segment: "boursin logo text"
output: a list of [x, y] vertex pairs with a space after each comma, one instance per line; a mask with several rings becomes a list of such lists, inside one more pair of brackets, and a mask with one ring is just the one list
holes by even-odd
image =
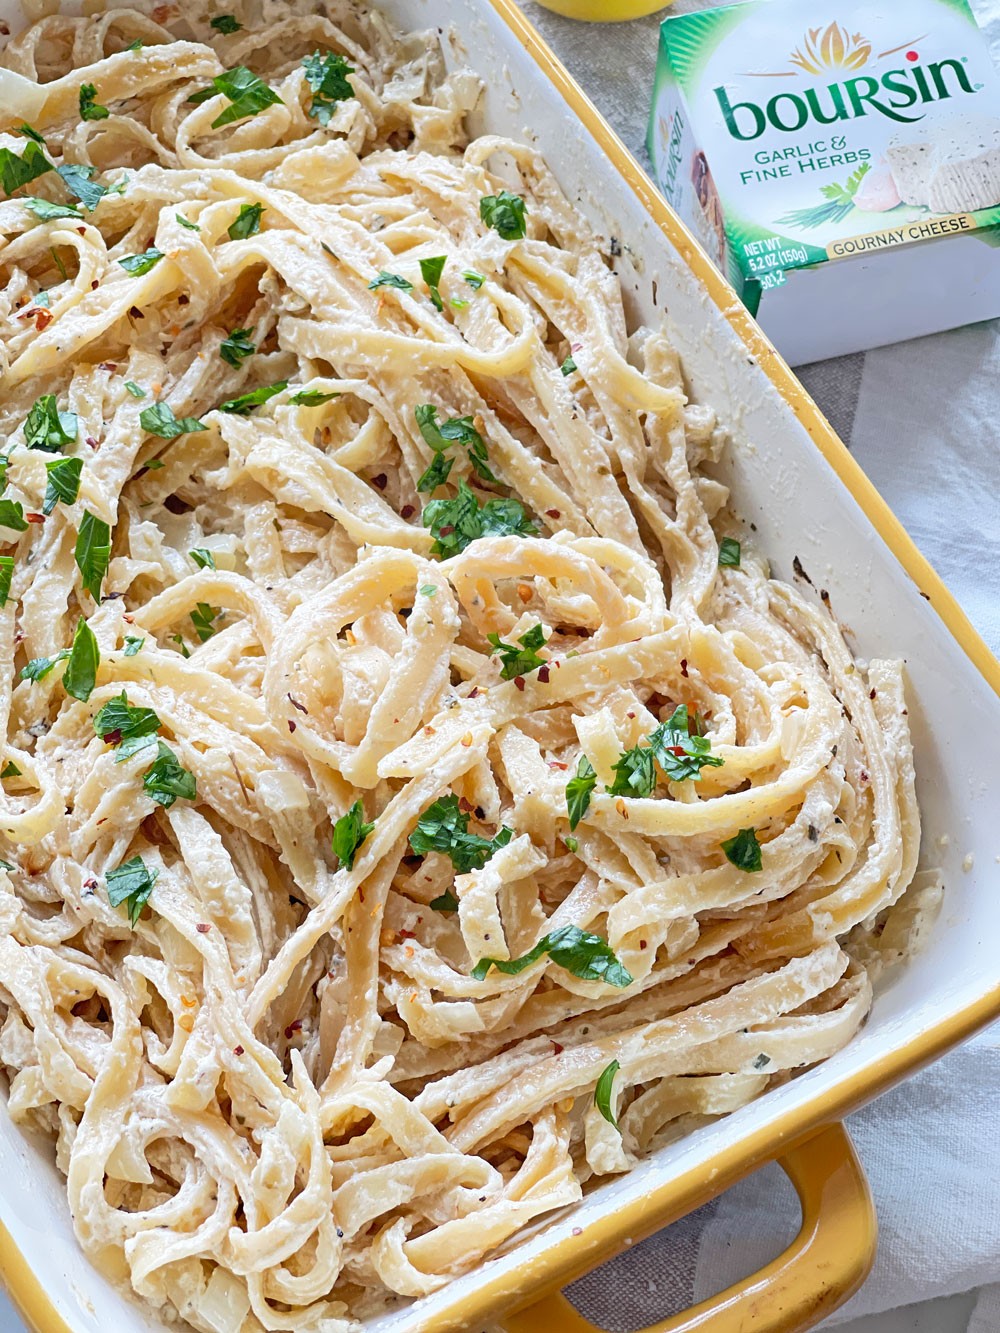
[[[871, 43], [859, 33], [852, 34], [834, 21], [824, 29], [811, 29], [789, 57], [790, 69], [745, 75], [763, 78], [817, 76], [826, 73], [843, 76], [823, 87], [807, 87], [800, 92], [780, 91], [763, 104], [751, 100], [732, 102], [724, 86], [713, 89], [730, 136], [745, 142], [759, 138], [769, 127], [788, 134], [801, 130], [811, 121], [826, 125], [875, 113], [897, 122], [910, 123], [924, 118], [923, 105], [975, 91], [961, 59], [944, 59], [923, 65], [915, 47], [922, 37], [873, 55]], [[902, 51], [906, 63], [876, 75], [856, 72]]]

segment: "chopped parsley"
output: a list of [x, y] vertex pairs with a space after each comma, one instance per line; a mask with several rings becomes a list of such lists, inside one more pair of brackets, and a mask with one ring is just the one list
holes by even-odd
[[94, 730], [106, 743], [117, 747], [115, 763], [121, 763], [140, 751], [155, 743], [155, 735], [162, 723], [154, 710], [131, 705], [124, 690], [120, 694], [103, 705], [94, 718]]
[[290, 403], [302, 406], [318, 406], [340, 396], [338, 393], [313, 390], [302, 390], [290, 395]]
[[721, 847], [729, 861], [739, 869], [749, 873], [762, 871], [761, 848], [753, 828], [740, 829], [734, 837], [722, 842]]
[[255, 116], [270, 106], [284, 103], [278, 94], [245, 66], [237, 66], [213, 78], [210, 87], [188, 98], [189, 103], [199, 104], [216, 95], [225, 96], [231, 103], [212, 123], [212, 128], [216, 129], [242, 119]]
[[52, 165], [36, 141], [29, 141], [25, 146], [23, 155], [19, 156], [10, 149], [4, 148], [0, 149], [0, 183], [8, 196], [20, 187], [53, 169]]
[[196, 780], [193, 774], [182, 766], [174, 752], [163, 741], [157, 741], [157, 758], [143, 776], [143, 788], [152, 800], [166, 809], [171, 807], [178, 798], [190, 800], [196, 799]]
[[58, 458], [46, 463], [47, 481], [42, 510], [44, 515], [50, 515], [54, 510], [57, 503], [71, 504], [76, 501], [79, 493], [83, 463], [83, 458]]
[[[94, 167], [82, 164], [65, 164], [55, 168], [67, 188], [82, 204], [87, 211], [93, 211], [104, 196], [109, 192], [108, 188], [92, 180], [97, 171]], [[125, 188], [123, 182], [114, 189], [119, 190]]]
[[610, 795], [622, 795], [632, 797], [649, 797], [654, 793], [657, 781], [653, 749], [646, 747], [638, 746], [624, 752], [614, 766], [615, 776], [612, 782], [606, 789]]
[[486, 280], [485, 276], [473, 270], [464, 270], [462, 274], [464, 281], [474, 289], [478, 290], [482, 287]]
[[596, 1084], [594, 1096], [594, 1103], [601, 1114], [614, 1128], [618, 1129], [618, 1124], [613, 1111], [611, 1101], [614, 1080], [621, 1067], [616, 1058], [603, 1070]]
[[162, 252], [155, 247], [151, 247], [141, 254], [122, 258], [118, 260], [119, 265], [132, 276], [142, 276], [148, 273], [164, 256]]
[[109, 902], [114, 908], [126, 903], [130, 924], [134, 929], [149, 898], [159, 873], [157, 869], [149, 869], [139, 855], [131, 858], [116, 869], [108, 872], [106, 876], [106, 885]]
[[703, 766], [721, 767], [724, 761], [711, 753], [711, 742], [709, 738], [699, 734], [698, 715], [691, 717], [686, 705], [680, 705], [665, 723], [661, 723], [649, 736], [649, 742], [657, 761], [668, 779], [674, 781], [699, 780]]
[[567, 850], [574, 854], [578, 853], [579, 845], [578, 840], [575, 836], [569, 835], [564, 838], [563, 840]]
[[422, 277], [428, 288], [433, 304], [438, 311], [443, 310], [443, 304], [438, 285], [447, 261], [446, 255], [420, 259], [419, 264]]
[[740, 542], [732, 538], [727, 537], [722, 539], [719, 549], [718, 563], [719, 567], [740, 567], [741, 561], [741, 546]]
[[46, 142], [45, 138], [37, 131], [26, 123], [22, 123], [18, 128], [18, 132], [24, 135], [40, 145], [45, 146]]
[[223, 14], [212, 18], [210, 21], [210, 27], [221, 34], [226, 35], [232, 34], [241, 30], [243, 26], [233, 15]]
[[604, 940], [573, 925], [566, 925], [543, 936], [530, 952], [517, 959], [503, 960], [484, 958], [477, 963], [471, 974], [475, 980], [484, 980], [492, 966], [506, 975], [517, 975], [546, 954], [558, 965], [580, 979], [600, 981], [612, 986], [623, 989], [632, 983], [633, 978]]
[[364, 806], [359, 798], [348, 811], [335, 822], [333, 832], [332, 847], [340, 865], [349, 871], [353, 866], [358, 849], [375, 827], [375, 823], [367, 823], [364, 819]]
[[452, 500], [433, 500], [424, 509], [422, 517], [423, 526], [430, 529], [435, 539], [431, 547], [431, 554], [447, 557], [463, 551], [473, 540], [488, 536], [519, 535], [523, 536], [534, 535], [538, 529], [527, 517], [523, 505], [515, 499], [491, 499], [481, 508], [477, 498], [463, 478], [459, 483], [459, 495]]
[[231, 239], [235, 240], [248, 238], [259, 233], [262, 214], [265, 207], [259, 202], [254, 204], [244, 204], [240, 206], [239, 214], [232, 224], [228, 227], [227, 232]]
[[568, 355], [563, 362], [560, 367], [561, 372], [564, 377], [568, 377], [578, 369], [577, 365], [572, 355]]
[[444, 893], [431, 900], [429, 904], [430, 908], [435, 911], [453, 913], [459, 911], [459, 903], [457, 898], [451, 890], [446, 890]]
[[200, 225], [190, 221], [180, 214], [176, 212], [174, 220], [184, 228], [191, 231], [197, 232], [201, 231]]
[[35, 683], [42, 680], [51, 672], [58, 663], [67, 659], [70, 654], [70, 649], [63, 649], [51, 657], [43, 657], [29, 660], [19, 673], [19, 680]]
[[507, 190], [502, 190], [497, 196], [486, 196], [480, 199], [480, 218], [505, 240], [515, 240], [524, 238], [526, 234], [525, 217], [525, 202], [522, 197]]
[[83, 702], [87, 702], [95, 686], [97, 670], [100, 662], [99, 649], [95, 635], [85, 620], [81, 618], [78, 623], [62, 679], [63, 687], [67, 694]]
[[83, 216], [78, 209], [71, 205], [58, 204], [42, 198], [28, 197], [22, 197], [21, 201], [35, 216], [44, 221], [69, 218], [80, 220]]
[[59, 453], [65, 445], [73, 443], [78, 436], [78, 419], [75, 413], [58, 411], [55, 394], [46, 394], [37, 399], [30, 410], [24, 424], [25, 442], [28, 448], [51, 453]]
[[222, 412], [244, 416], [249, 415], [254, 409], [285, 390], [288, 386], [288, 381], [280, 381], [273, 385], [263, 386], [220, 404], [218, 410]]
[[28, 526], [23, 514], [23, 507], [20, 502], [9, 499], [0, 499], [0, 527], [5, 527], [17, 531], [26, 531]]
[[501, 661], [501, 679], [507, 681], [523, 676], [545, 664], [546, 660], [535, 651], [547, 642], [543, 625], [539, 623], [520, 636], [515, 645], [502, 642], [498, 634], [492, 632], [486, 637], [492, 646], [490, 656], [499, 653]]
[[457, 873], [465, 873], [483, 867], [497, 850], [509, 843], [514, 835], [512, 828], [502, 826], [491, 840], [468, 832], [469, 815], [461, 810], [458, 796], [452, 792], [436, 801], [424, 811], [409, 839], [411, 850], [419, 856], [435, 850], [450, 858]]
[[437, 418], [437, 408], [429, 403], [414, 407], [414, 415], [424, 441], [437, 455], [431, 466], [418, 481], [417, 488], [420, 492], [432, 490], [448, 478], [453, 460], [444, 458], [444, 452], [456, 442], [466, 448], [470, 465], [477, 476], [486, 481], [497, 482], [487, 463], [488, 455], [485, 442], [473, 425], [473, 419], [467, 416], [452, 418], [439, 425]]
[[142, 648], [145, 642], [145, 637], [126, 636], [124, 642], [124, 656], [129, 657], [136, 655]]
[[226, 363], [235, 368], [239, 368], [242, 362], [256, 352], [255, 344], [247, 337], [252, 331], [248, 328], [239, 328], [232, 331], [220, 345], [219, 354]]
[[125, 387], [128, 393], [133, 397], [137, 399], [143, 399], [147, 396], [147, 392], [134, 382], [130, 381], [125, 381]]
[[192, 417], [176, 418], [168, 403], [160, 401], [140, 412], [140, 426], [148, 433], [167, 439], [173, 439], [183, 434], [207, 430], [206, 426], [201, 420]]
[[86, 509], [80, 523], [74, 554], [77, 566], [80, 571], [83, 585], [96, 601], [100, 603], [102, 582], [109, 566], [111, 545], [109, 525]]
[[328, 125], [338, 103], [353, 98], [355, 94], [347, 76], [356, 72], [343, 56], [329, 51], [325, 56], [317, 50], [302, 61], [306, 79], [313, 94], [310, 108], [308, 113], [310, 117], [318, 120], [324, 127]]
[[574, 831], [587, 812], [597, 781], [597, 775], [588, 758], [584, 754], [579, 759], [576, 773], [568, 782], [566, 788], [566, 798], [570, 829]]
[[213, 554], [206, 548], [193, 548], [188, 552], [192, 559], [200, 569], [207, 569], [215, 570], [217, 567]]
[[213, 622], [222, 617], [223, 613], [220, 609], [211, 607], [208, 603], [198, 602], [195, 611], [190, 612], [190, 618], [195, 628], [196, 634], [202, 643], [206, 642], [217, 633], [217, 628]]
[[392, 288], [404, 291], [413, 291], [413, 284], [400, 275], [385, 271], [381, 271], [377, 277], [368, 283], [368, 289], [373, 291], [382, 288]]
[[97, 90], [94, 84], [85, 84], [80, 87], [79, 98], [79, 111], [82, 121], [96, 121], [108, 118], [110, 114], [108, 108], [97, 102]]
[[9, 555], [2, 555], [0, 559], [0, 607], [4, 607], [9, 599], [14, 565], [14, 557]]
[[13, 761], [8, 761], [0, 771], [0, 779], [12, 778], [22, 776], [22, 772]]

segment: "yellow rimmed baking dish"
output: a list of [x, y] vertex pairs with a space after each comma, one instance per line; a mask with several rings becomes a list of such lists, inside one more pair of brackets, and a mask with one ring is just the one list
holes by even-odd
[[[864, 1280], [874, 1255], [876, 1231], [872, 1199], [840, 1118], [1000, 1015], [1000, 962], [993, 944], [1000, 930], [1000, 827], [995, 808], [1000, 759], [993, 737], [1000, 731], [1000, 667], [817, 409], [695, 242], [511, 0], [383, 0], [381, 7], [403, 28], [439, 28], [450, 63], [475, 68], [487, 86], [476, 129], [530, 139], [546, 155], [567, 194], [598, 231], [622, 280], [633, 323], [665, 322], [683, 358], [692, 397], [714, 407], [734, 440], [724, 470], [740, 511], [778, 575], [792, 579], [795, 558], [845, 627], [861, 656], [900, 655], [907, 661], [919, 791], [925, 824], [923, 864], [942, 866], [947, 889], [945, 908], [926, 950], [880, 990], [868, 1025], [847, 1050], [758, 1101], [655, 1154], [627, 1176], [615, 1178], [448, 1287], [370, 1323], [364, 1333], [473, 1333], [497, 1319], [512, 1333], [583, 1333], [591, 1328], [557, 1292], [573, 1278], [702, 1203], [763, 1162], [779, 1157], [803, 1201], [803, 1227], [794, 1245], [768, 1268], [694, 1310], [655, 1326], [659, 1333], [794, 1333], [814, 1326]], [[74, 1242], [64, 1189], [47, 1144], [30, 1141], [0, 1112], [0, 1273], [28, 1325], [45, 1333], [148, 1333], [168, 1327], [111, 1287], [85, 1260]], [[16, 0], [0, 0], [0, 16], [15, 32], [26, 18]], [[58, 7], [47, 0], [29, 0], [31, 16]]]

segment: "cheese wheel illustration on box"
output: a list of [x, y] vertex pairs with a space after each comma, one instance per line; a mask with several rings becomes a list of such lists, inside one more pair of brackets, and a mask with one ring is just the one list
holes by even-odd
[[663, 23], [647, 146], [660, 187], [781, 350], [797, 364], [1000, 315], [1000, 81], [966, 0], [913, 0], [905, 6], [804, 0], [753, 0], [745, 4], [669, 17]]

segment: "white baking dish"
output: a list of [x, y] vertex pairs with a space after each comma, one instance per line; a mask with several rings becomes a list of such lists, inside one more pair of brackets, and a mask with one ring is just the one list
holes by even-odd
[[[758, 1162], [774, 1156], [937, 1055], [1000, 1012], [1000, 821], [996, 812], [1000, 767], [1000, 669], [812, 404], [695, 244], [508, 0], [382, 0], [382, 6], [402, 28], [435, 26], [446, 33], [449, 60], [476, 68], [487, 84], [479, 128], [532, 140], [544, 152], [567, 193], [598, 231], [622, 247], [618, 266], [635, 322], [666, 322], [683, 358], [693, 397], [714, 407], [734, 437], [727, 469], [738, 507], [778, 575], [792, 580], [794, 557], [831, 602], [862, 656], [901, 655], [907, 662], [924, 831], [923, 864], [943, 867], [947, 891], [945, 907], [928, 949], [879, 993], [869, 1023], [847, 1050], [757, 1102], [657, 1154], [629, 1175], [600, 1186], [572, 1211], [538, 1228], [526, 1240], [440, 1292], [373, 1323], [369, 1333], [478, 1331], [483, 1321], [565, 1281], [716, 1192]], [[49, 1333], [163, 1328], [94, 1273], [75, 1245], [62, 1182], [47, 1143], [31, 1143], [0, 1113], [0, 1250], [0, 1269], [30, 1322]], [[829, 1135], [813, 1153], [811, 1208], [833, 1208], [842, 1230], [833, 1247], [845, 1272], [819, 1281], [810, 1316], [800, 1291], [796, 1308], [759, 1299], [753, 1327], [763, 1333], [807, 1327], [862, 1277], [873, 1237], [861, 1185], [842, 1194], [814, 1174], [844, 1142]], [[737, 1329], [723, 1312], [670, 1328]], [[0, 16], [15, 32], [25, 21], [16, 0], [0, 0]], [[560, 1329], [587, 1328], [560, 1305]], [[851, 1176], [853, 1165], [832, 1161], [831, 1180]], [[522, 1315], [509, 1326], [536, 1327]], [[861, 1211], [844, 1221], [847, 1203]]]

